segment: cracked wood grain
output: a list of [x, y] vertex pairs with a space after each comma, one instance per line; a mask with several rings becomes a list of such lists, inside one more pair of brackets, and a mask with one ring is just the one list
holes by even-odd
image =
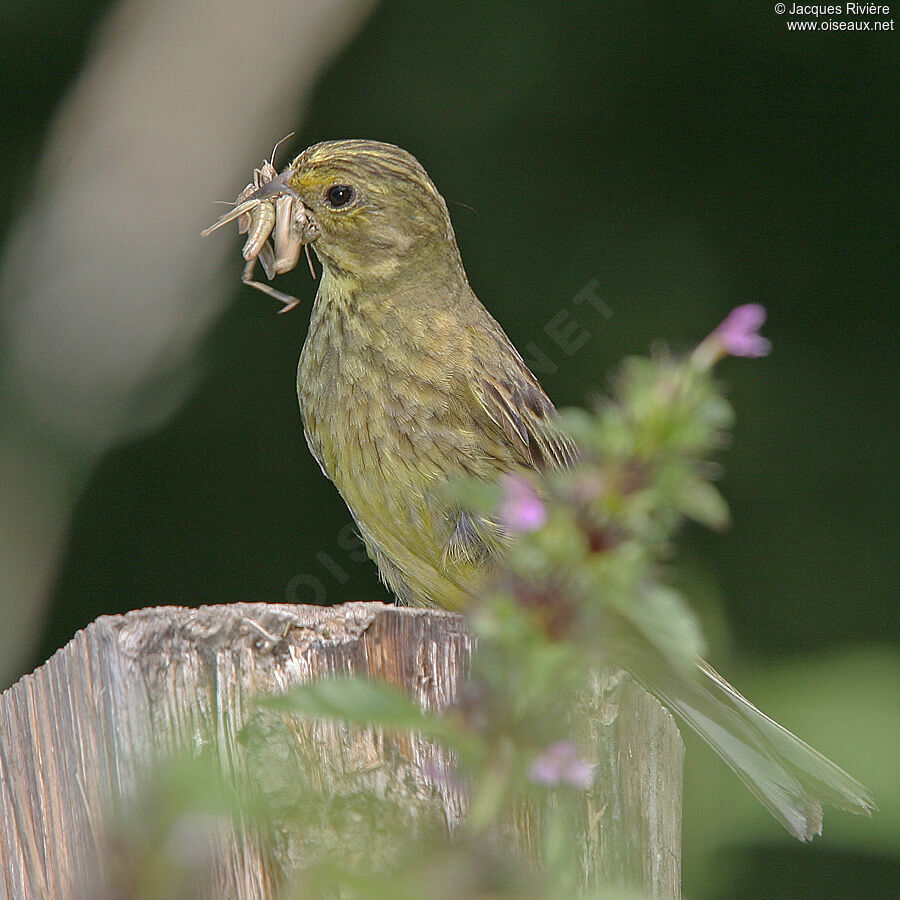
[[[122, 896], [112, 884], [116, 816], [137, 804], [155, 766], [174, 754], [212, 748], [226, 777], [239, 775], [252, 765], [252, 741], [245, 740], [254, 695], [280, 693], [294, 685], [333, 673], [359, 673], [385, 679], [409, 691], [423, 707], [440, 710], [453, 702], [474, 648], [462, 618], [454, 614], [371, 603], [352, 603], [334, 607], [238, 603], [198, 608], [164, 607], [98, 618], [45, 664], [0, 695], [0, 898], [66, 898]], [[652, 897], [677, 898], [680, 893], [681, 740], [670, 714], [622, 672], [599, 673], [590, 698], [591, 726], [584, 738], [598, 777], [584, 796], [583, 879], [587, 886], [636, 882]], [[429, 783], [422, 773], [451, 766], [446, 750], [414, 734], [396, 735], [324, 721], [302, 720], [290, 731], [282, 761], [314, 760], [324, 788], [350, 773], [409, 803], [411, 823], [438, 813], [451, 831], [465, 816], [466, 798], [454, 784]], [[200, 897], [275, 898], [284, 873], [297, 864], [296, 849], [286, 845], [273, 852], [251, 829], [241, 834], [223, 828]], [[532, 817], [524, 816], [521, 828], [540, 829]], [[523, 844], [535, 844], [536, 834], [521, 834]]]

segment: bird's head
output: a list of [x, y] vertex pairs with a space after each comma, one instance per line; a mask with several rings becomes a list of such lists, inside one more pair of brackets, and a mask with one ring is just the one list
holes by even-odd
[[362, 279], [388, 279], [407, 267], [461, 266], [455, 239], [446, 204], [422, 166], [411, 154], [394, 145], [366, 140], [340, 140], [319, 143], [302, 152], [290, 165], [284, 181], [309, 210], [320, 232], [312, 245], [323, 264], [335, 274]]

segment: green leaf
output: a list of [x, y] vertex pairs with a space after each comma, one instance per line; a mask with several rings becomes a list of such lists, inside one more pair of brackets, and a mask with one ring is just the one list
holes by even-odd
[[442, 500], [461, 509], [474, 513], [486, 513], [494, 509], [501, 500], [503, 492], [499, 483], [471, 477], [458, 477], [436, 487], [437, 492]]
[[706, 480], [699, 478], [691, 478], [682, 485], [678, 493], [677, 502], [678, 509], [689, 518], [712, 529], [721, 530], [728, 526], [730, 522], [730, 516], [727, 504], [718, 489]]
[[586, 410], [579, 408], [567, 408], [559, 411], [557, 423], [577, 444], [587, 447], [592, 447], [596, 442], [598, 431], [597, 418]]
[[262, 705], [273, 710], [319, 718], [340, 720], [363, 726], [379, 726], [391, 729], [412, 730], [434, 737], [445, 738], [449, 736], [450, 730], [448, 723], [433, 714], [423, 712], [410, 697], [389, 684], [360, 677], [346, 676], [333, 676], [299, 686], [280, 696], [264, 698], [258, 701]]
[[652, 584], [634, 594], [627, 603], [618, 602], [614, 604], [620, 613], [652, 644], [659, 650], [675, 665], [685, 671], [693, 671], [696, 659], [706, 649], [698, 621], [678, 591], [665, 585]]

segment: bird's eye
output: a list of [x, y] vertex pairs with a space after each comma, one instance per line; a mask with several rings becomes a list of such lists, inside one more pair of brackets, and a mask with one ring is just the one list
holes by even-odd
[[346, 206], [353, 201], [355, 194], [354, 189], [348, 185], [333, 185], [327, 191], [325, 197], [326, 202], [333, 208], [340, 208]]

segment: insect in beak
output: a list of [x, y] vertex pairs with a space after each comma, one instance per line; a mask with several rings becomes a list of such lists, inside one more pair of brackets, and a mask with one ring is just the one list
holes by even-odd
[[289, 134], [274, 146], [271, 158], [253, 171], [253, 178], [236, 198], [233, 208], [201, 233], [206, 236], [236, 219], [239, 233], [248, 235], [241, 254], [246, 262], [241, 278], [242, 282], [273, 297], [283, 303], [280, 313], [288, 312], [300, 303], [299, 299], [252, 278], [257, 260], [261, 263], [267, 279], [294, 269], [304, 249], [312, 277], [316, 276], [308, 245], [319, 236], [320, 230], [311, 213], [287, 183], [292, 174], [290, 168], [279, 175], [273, 164], [278, 146], [293, 135]]

